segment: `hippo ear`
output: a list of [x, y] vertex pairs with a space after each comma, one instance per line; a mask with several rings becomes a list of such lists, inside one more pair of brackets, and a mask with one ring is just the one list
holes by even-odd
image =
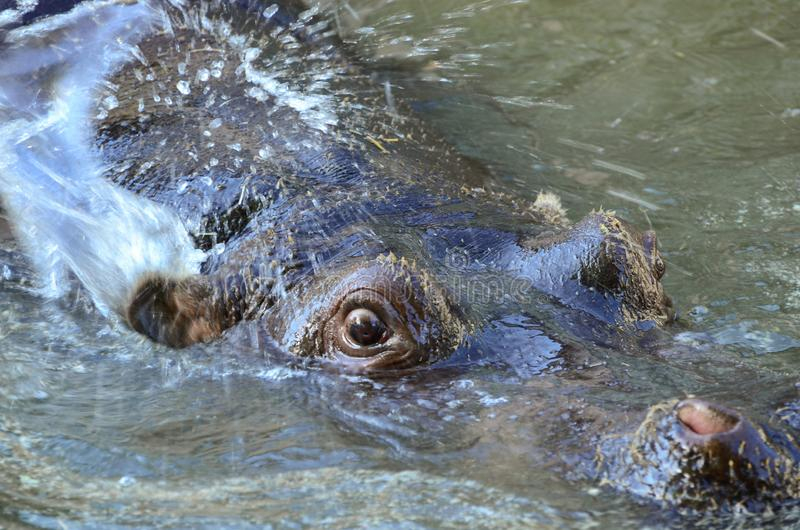
[[231, 319], [224, 313], [209, 277], [198, 275], [178, 280], [155, 276], [147, 278], [141, 281], [126, 309], [126, 317], [132, 328], [156, 341], [178, 348], [210, 340], [220, 335], [224, 329], [232, 325]]

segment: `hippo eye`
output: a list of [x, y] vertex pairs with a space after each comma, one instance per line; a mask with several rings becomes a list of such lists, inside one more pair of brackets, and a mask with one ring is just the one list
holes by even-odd
[[358, 308], [350, 312], [345, 319], [344, 326], [349, 337], [355, 344], [362, 346], [367, 347], [386, 342], [389, 336], [387, 328], [377, 315], [373, 311], [363, 308]]
[[335, 356], [338, 352], [349, 358], [370, 358], [379, 357], [387, 352], [393, 351], [408, 344], [408, 333], [403, 320], [387, 299], [382, 295], [373, 290], [361, 289], [349, 295], [341, 304], [338, 311], [326, 326], [329, 339], [328, 345], [334, 347], [331, 351]]

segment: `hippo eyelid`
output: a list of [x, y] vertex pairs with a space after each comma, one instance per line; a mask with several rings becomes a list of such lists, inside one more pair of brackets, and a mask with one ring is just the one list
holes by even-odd
[[[402, 312], [395, 307], [389, 296], [385, 296], [381, 291], [371, 287], [361, 287], [350, 292], [343, 296], [332, 311], [326, 327], [330, 327], [328, 337], [334, 340], [335, 347], [341, 354], [354, 359], [373, 359], [388, 354], [403, 344], [408, 343], [411, 338]], [[386, 339], [374, 344], [364, 345], [354, 342], [349, 336], [349, 332], [345, 325], [347, 317], [351, 312], [358, 309], [367, 309], [375, 314], [388, 333]]]
[[[378, 317], [385, 322], [387, 319], [396, 318], [400, 318], [400, 312], [393, 302], [390, 296], [386, 296], [379, 290], [369, 287], [362, 287], [349, 292], [341, 298], [334, 308], [332, 314], [348, 313], [353, 310], [362, 307], [375, 312]], [[388, 305], [397, 315], [389, 315], [386, 310]], [[372, 293], [365, 297], [361, 293]]]

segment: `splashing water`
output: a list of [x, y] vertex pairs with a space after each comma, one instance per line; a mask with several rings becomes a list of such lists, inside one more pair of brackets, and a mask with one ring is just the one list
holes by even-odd
[[178, 218], [165, 208], [103, 181], [103, 169], [91, 147], [93, 143], [90, 112], [96, 97], [95, 89], [110, 71], [137, 52], [135, 42], [153, 28], [153, 10], [146, 4], [123, 5], [112, 1], [78, 6], [71, 12], [7, 34], [0, 66], [0, 193], [17, 235], [44, 281], [43, 294], [53, 297], [64, 294], [70, 270], [91, 293], [94, 302], [102, 312], [120, 310], [141, 275], [156, 272], [179, 276], [197, 271], [203, 258]]

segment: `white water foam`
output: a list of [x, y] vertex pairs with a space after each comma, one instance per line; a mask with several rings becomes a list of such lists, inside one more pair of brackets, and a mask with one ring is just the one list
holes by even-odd
[[34, 10], [38, 4], [38, 0], [17, 0], [14, 8], [3, 9], [0, 13], [0, 27], [18, 22], [26, 14]]
[[65, 294], [67, 271], [74, 273], [91, 294], [101, 312], [122, 310], [132, 288], [143, 274], [158, 272], [174, 276], [196, 273], [203, 258], [177, 217], [165, 208], [105, 182], [94, 144], [91, 114], [96, 97], [95, 88], [118, 65], [135, 55], [135, 43], [153, 27], [157, 13], [146, 3], [127, 5], [115, 2], [85, 2], [70, 12], [6, 34], [7, 48], [0, 53], [0, 196], [13, 224], [16, 236], [23, 244], [44, 281], [44, 294], [55, 297]]

